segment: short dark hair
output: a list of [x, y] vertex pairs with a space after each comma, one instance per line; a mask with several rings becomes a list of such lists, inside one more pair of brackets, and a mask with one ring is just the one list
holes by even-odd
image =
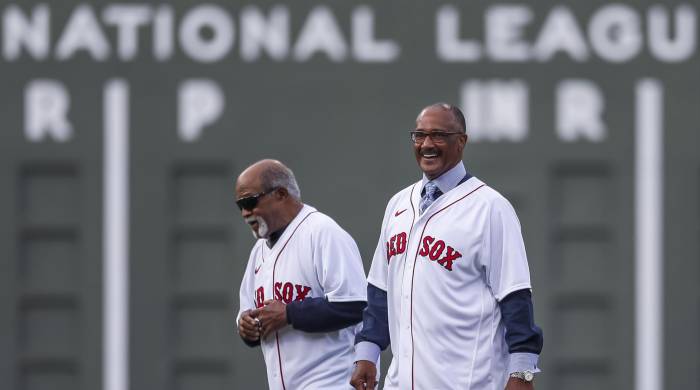
[[466, 121], [465, 117], [463, 113], [457, 106], [447, 103], [442, 102], [438, 102], [431, 105], [425, 108], [438, 108], [449, 112], [452, 116], [456, 125], [458, 126], [458, 130], [466, 134]]

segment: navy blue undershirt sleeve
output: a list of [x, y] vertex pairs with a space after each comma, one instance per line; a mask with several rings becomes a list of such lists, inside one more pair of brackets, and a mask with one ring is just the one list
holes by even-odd
[[362, 301], [338, 302], [330, 302], [324, 297], [319, 297], [315, 298], [307, 298], [302, 301], [295, 301], [286, 305], [286, 311], [288, 323], [295, 329], [307, 332], [329, 332], [339, 330], [358, 323], [362, 320], [362, 311], [366, 306], [366, 302]]
[[543, 335], [542, 331], [534, 322], [533, 306], [530, 289], [522, 289], [509, 294], [503, 299], [499, 303], [502, 319], [506, 329], [506, 333], [505, 337], [510, 353], [524, 352], [527, 353], [540, 354], [543, 346]]
[[368, 284], [367, 293], [368, 303], [366, 308], [363, 313], [363, 326], [361, 331], [356, 335], [355, 344], [364, 341], [369, 341], [379, 346], [381, 350], [385, 350], [390, 345], [390, 338], [388, 322], [387, 299], [387, 292], [371, 284]]

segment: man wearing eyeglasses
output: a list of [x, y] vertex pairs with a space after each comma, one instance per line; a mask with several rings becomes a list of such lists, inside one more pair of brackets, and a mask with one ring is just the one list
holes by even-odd
[[410, 135], [416, 160], [423, 174], [422, 179], [393, 196], [386, 209], [379, 240], [368, 277], [368, 306], [364, 313], [363, 328], [356, 338], [355, 369], [350, 382], [358, 390], [372, 389], [376, 384], [376, 362], [380, 351], [391, 345], [393, 359], [384, 382], [384, 389], [418, 389], [531, 390], [543, 339], [541, 330], [534, 324], [528, 265], [518, 219], [510, 203], [497, 192], [467, 172], [461, 158], [468, 138], [463, 114], [458, 108], [439, 102], [422, 110]]
[[312, 207], [302, 203], [299, 188], [291, 170], [276, 160], [263, 160], [254, 164], [241, 173], [236, 184], [236, 202], [244, 220], [250, 227], [257, 240], [251, 252], [240, 289], [240, 308], [237, 318], [239, 334], [245, 343], [252, 347], [261, 346], [266, 364], [269, 389], [347, 389], [351, 371], [353, 342], [366, 302], [366, 279], [358, 248], [352, 237], [330, 218]]

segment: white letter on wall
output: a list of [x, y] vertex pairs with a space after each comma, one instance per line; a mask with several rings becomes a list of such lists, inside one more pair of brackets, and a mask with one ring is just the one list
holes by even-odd
[[141, 5], [113, 4], [104, 9], [103, 16], [105, 22], [117, 26], [117, 51], [121, 60], [130, 60], [134, 58], [138, 51], [138, 29], [150, 21], [151, 17], [151, 9], [147, 6]]
[[670, 38], [669, 15], [668, 11], [662, 5], [655, 5], [649, 10], [648, 21], [649, 48], [651, 53], [657, 58], [663, 61], [670, 62], [678, 62], [686, 60], [694, 54], [696, 42], [696, 15], [694, 9], [687, 5], [682, 5], [677, 8], [675, 14], [675, 39]]
[[464, 83], [461, 90], [461, 105], [464, 109], [467, 120], [467, 131], [472, 141], [507, 141], [518, 142], [524, 140], [528, 134], [529, 108], [528, 96], [529, 92], [527, 84], [521, 80], [493, 80], [487, 81], [473, 80]]
[[219, 118], [225, 106], [225, 97], [220, 87], [213, 81], [206, 79], [192, 79], [184, 82], [180, 85], [178, 93], [178, 131], [181, 140], [188, 142], [196, 141], [200, 136], [205, 126], [212, 124]]
[[255, 61], [259, 59], [260, 55], [263, 50], [273, 59], [277, 61], [281, 61], [288, 55], [289, 47], [289, 12], [287, 8], [279, 5], [272, 8], [267, 19], [259, 8], [255, 6], [247, 6], [241, 12], [241, 34], [240, 43], [241, 57], [246, 61]]
[[437, 53], [439, 58], [447, 62], [457, 62], [461, 61], [465, 62], [476, 61], [481, 58], [481, 47], [478, 42], [471, 40], [460, 40], [459, 36], [460, 26], [460, 18], [458, 10], [454, 6], [448, 5], [444, 5], [439, 8], [436, 17], [436, 25]]
[[567, 142], [572, 142], [580, 140], [599, 142], [603, 141], [606, 136], [606, 126], [602, 118], [604, 107], [604, 97], [598, 86], [589, 80], [564, 80], [557, 85], [556, 112], [556, 131], [560, 140]]
[[551, 11], [546, 19], [537, 39], [533, 47], [533, 54], [536, 59], [543, 62], [551, 60], [559, 51], [564, 52], [569, 55], [572, 59], [580, 62], [588, 59], [589, 53], [583, 34], [571, 10], [564, 6], [556, 6]]
[[[188, 12], [184, 17], [181, 24], [179, 34], [182, 47], [184, 52], [190, 57], [195, 60], [207, 63], [218, 61], [227, 55], [234, 42], [234, 33], [233, 22], [230, 17], [224, 9], [218, 6], [212, 5], [200, 5]], [[206, 40], [201, 34], [204, 27], [211, 29], [212, 37]]]
[[65, 60], [69, 59], [79, 50], [85, 50], [91, 55], [94, 60], [101, 61], [106, 60], [109, 55], [109, 45], [105, 36], [98, 23], [92, 8], [88, 5], [83, 4], [77, 7], [71, 15], [56, 46], [56, 58], [59, 60]]
[[375, 40], [374, 35], [375, 17], [372, 9], [368, 6], [360, 6], [353, 12], [352, 19], [353, 49], [354, 55], [357, 60], [364, 62], [390, 62], [396, 59], [399, 55], [400, 49], [396, 42], [389, 40]]
[[31, 142], [38, 142], [47, 136], [52, 137], [55, 141], [64, 142], [71, 138], [73, 130], [72, 126], [67, 117], [70, 104], [70, 97], [64, 85], [58, 81], [46, 79], [38, 79], [30, 82], [25, 89], [24, 102], [25, 135]]
[[30, 55], [36, 60], [41, 60], [47, 57], [49, 50], [49, 10], [47, 5], [43, 4], [34, 7], [30, 20], [25, 16], [17, 5], [12, 4], [7, 7], [3, 16], [3, 53], [7, 61], [12, 61], [18, 59], [21, 53], [22, 47], [25, 47]]
[[164, 61], [171, 58], [173, 51], [173, 19], [174, 19], [172, 6], [167, 5], [161, 5], [156, 9], [153, 19], [153, 48], [155, 58], [159, 61]]
[[485, 19], [486, 23], [486, 47], [490, 57], [495, 61], [527, 61], [530, 57], [530, 50], [526, 42], [523, 41], [523, 29], [531, 20], [533, 16], [532, 10], [526, 6], [514, 5], [499, 5], [490, 7], [487, 11]]
[[610, 4], [603, 7], [592, 16], [589, 26], [589, 35], [592, 46], [596, 53], [602, 58], [608, 61], [616, 63], [628, 61], [638, 54], [642, 45], [642, 41], [639, 17], [634, 9], [627, 5], [619, 4]]
[[339, 62], [345, 59], [347, 55], [347, 46], [343, 38], [342, 34], [333, 14], [328, 7], [322, 6], [318, 6], [312, 10], [303, 26], [294, 50], [294, 58], [298, 61], [305, 61], [309, 59], [317, 52], [324, 52], [332, 61]]

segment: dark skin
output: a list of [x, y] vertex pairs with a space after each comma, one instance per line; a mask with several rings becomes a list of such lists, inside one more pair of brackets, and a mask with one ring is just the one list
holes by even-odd
[[260, 341], [260, 330], [256, 323], [255, 318], [251, 314], [252, 310], [247, 310], [242, 313], [239, 323], [238, 328], [239, 335], [244, 339], [253, 342]]
[[421, 111], [416, 121], [416, 130], [423, 131], [429, 133], [433, 131], [442, 131], [458, 134], [451, 134], [444, 144], [435, 143], [431, 137], [427, 137], [423, 143], [414, 143], [413, 146], [415, 158], [420, 168], [430, 181], [440, 176], [459, 163], [462, 159], [463, 152], [468, 138], [461, 127], [457, 122], [450, 111], [439, 107], [428, 107]]
[[[416, 121], [416, 129], [428, 133], [435, 131], [453, 132], [458, 134], [449, 135], [445, 143], [436, 143], [428, 136], [423, 143], [414, 143], [413, 148], [415, 157], [419, 167], [428, 179], [432, 180], [437, 178], [455, 166], [461, 161], [468, 138], [459, 124], [450, 111], [438, 106], [429, 106], [422, 110]], [[376, 385], [376, 376], [377, 372], [375, 363], [367, 360], [359, 360], [352, 375], [350, 383], [356, 390], [374, 389]], [[534, 385], [523, 380], [515, 378], [509, 378], [504, 390], [534, 390]]]
[[266, 337], [288, 325], [286, 313], [286, 307], [284, 303], [276, 300], [265, 300], [263, 308], [248, 310], [243, 313], [239, 322], [239, 335], [245, 339], [254, 342]]
[[[296, 216], [303, 207], [302, 203], [290, 195], [286, 188], [278, 188], [259, 198], [258, 203], [252, 210], [242, 209], [241, 216], [245, 219], [255, 217], [263, 219], [269, 228], [265, 235], [261, 235], [259, 223], [254, 221], [247, 222], [255, 234], [260, 238], [267, 238], [270, 232], [274, 232], [289, 224]], [[275, 300], [268, 300], [263, 303], [263, 307], [243, 312], [238, 327], [239, 335], [245, 339], [254, 342], [266, 337], [288, 325], [285, 303]], [[264, 185], [261, 178], [265, 170], [281, 166], [280, 162], [273, 160], [263, 160], [252, 165], [240, 174], [236, 183], [236, 200], [271, 190]]]
[[350, 384], [357, 390], [374, 389], [377, 383], [376, 379], [377, 371], [375, 363], [367, 360], [358, 360], [351, 378]]

